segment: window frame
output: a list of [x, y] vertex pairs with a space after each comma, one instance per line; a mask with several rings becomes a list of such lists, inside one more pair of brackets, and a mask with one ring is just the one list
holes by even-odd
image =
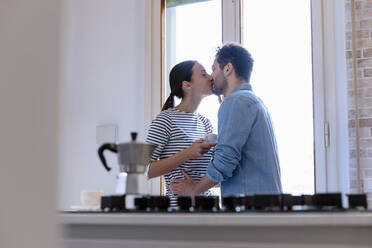
[[345, 51], [345, 1], [330, 0], [329, 1], [311, 0], [312, 15], [313, 57], [313, 71], [314, 95], [320, 94], [320, 97], [314, 99], [314, 127], [315, 153], [316, 157], [315, 164], [315, 186], [316, 192], [337, 192], [348, 193], [350, 185], [349, 168], [348, 131], [347, 81], [347, 71]]
[[[317, 0], [311, 0], [312, 36], [313, 78], [314, 130], [314, 152], [315, 156], [314, 163], [314, 182], [315, 192], [349, 192], [349, 168], [348, 164], [349, 158], [348, 143], [347, 90], [345, 46], [345, 2], [334, 0], [327, 1]], [[165, 85], [164, 79], [165, 43], [165, 0], [146, 0], [146, 77], [145, 100], [149, 105], [145, 118], [148, 124], [160, 111], [165, 99], [164, 93]], [[242, 43], [242, 33], [244, 29], [241, 22], [242, 12], [242, 0], [222, 0], [222, 43], [231, 42]], [[164, 182], [158, 178], [150, 180], [149, 187], [149, 194], [162, 194]]]

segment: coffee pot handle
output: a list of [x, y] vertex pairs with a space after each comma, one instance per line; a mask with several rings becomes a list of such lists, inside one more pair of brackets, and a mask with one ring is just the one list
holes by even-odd
[[115, 153], [117, 153], [118, 152], [117, 145], [113, 143], [106, 143], [102, 145], [101, 145], [98, 150], [98, 154], [101, 161], [106, 170], [109, 171], [111, 170], [111, 168], [107, 166], [107, 163], [103, 153], [105, 150], [109, 150]]

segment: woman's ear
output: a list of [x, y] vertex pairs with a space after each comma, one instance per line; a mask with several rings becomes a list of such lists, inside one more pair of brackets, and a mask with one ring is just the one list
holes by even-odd
[[183, 81], [182, 84], [182, 88], [184, 92], [187, 92], [191, 90], [191, 83], [187, 81]]

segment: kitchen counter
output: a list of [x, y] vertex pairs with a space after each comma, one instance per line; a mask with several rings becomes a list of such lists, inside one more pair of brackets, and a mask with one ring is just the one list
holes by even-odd
[[166, 213], [60, 213], [60, 220], [63, 225], [65, 247], [103, 247], [107, 248], [132, 247], [241, 247], [372, 247], [372, 212], [349, 212], [319, 212], [295, 213]]
[[326, 213], [322, 212], [296, 213], [202, 213], [135, 213], [76, 213], [62, 213], [61, 218], [63, 224], [77, 225], [78, 224], [82, 225], [86, 224], [99, 225], [137, 225], [150, 226], [154, 225], [161, 226], [216, 226], [315, 226], [347, 226], [351, 227], [356, 226], [372, 226], [372, 212], [342, 212]]

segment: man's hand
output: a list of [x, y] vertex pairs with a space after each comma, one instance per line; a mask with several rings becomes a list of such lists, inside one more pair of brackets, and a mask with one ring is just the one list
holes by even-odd
[[196, 185], [190, 176], [183, 170], [182, 171], [182, 172], [185, 178], [183, 179], [174, 179], [171, 181], [170, 188], [173, 193], [173, 194], [184, 195], [193, 195], [195, 194], [194, 190]]

